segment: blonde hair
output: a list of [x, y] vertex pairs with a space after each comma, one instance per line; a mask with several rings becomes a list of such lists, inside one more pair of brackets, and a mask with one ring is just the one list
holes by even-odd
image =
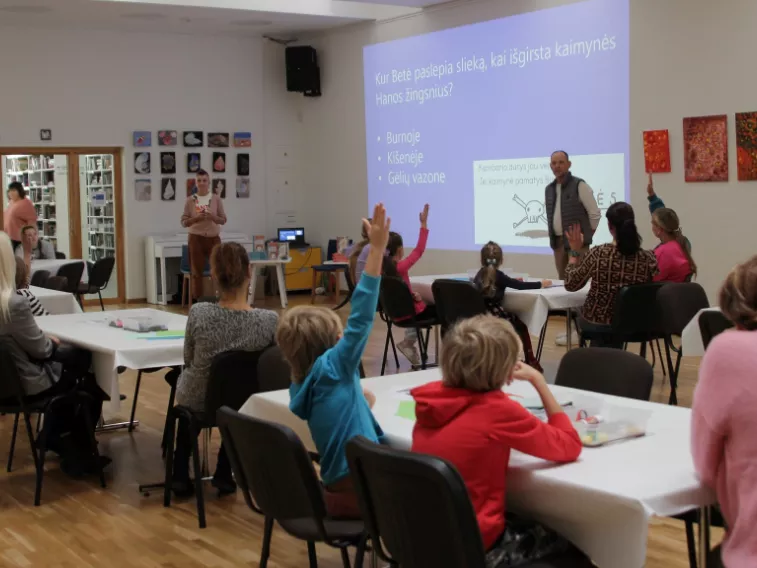
[[757, 256], [754, 256], [745, 262], [737, 266], [728, 274], [721, 288], [719, 302], [724, 315], [740, 327], [747, 330], [757, 330]]
[[692, 275], [697, 275], [697, 267], [694, 261], [688, 244], [686, 238], [683, 234], [679, 218], [674, 210], [667, 208], [661, 208], [656, 210], [652, 214], [652, 220], [655, 225], [678, 243], [684, 254], [689, 264]]
[[4, 232], [0, 231], [0, 322], [5, 323], [9, 323], [11, 318], [10, 314], [9, 303], [16, 290], [16, 259], [11, 242], [10, 237]]
[[481, 265], [484, 269], [481, 281], [481, 289], [483, 297], [491, 298], [495, 296], [496, 292], [496, 274], [503, 261], [503, 252], [500, 246], [493, 241], [489, 241], [481, 250], [480, 254], [481, 258]]
[[501, 389], [503, 385], [509, 381], [523, 345], [512, 325], [504, 319], [489, 315], [482, 315], [460, 321], [447, 332], [443, 341], [441, 360], [442, 380], [444, 385], [451, 388], [460, 388], [478, 392], [487, 392]]
[[282, 353], [289, 363], [292, 370], [292, 382], [297, 383], [302, 382], [318, 358], [329, 349], [335, 346], [343, 331], [342, 322], [334, 311], [326, 308], [309, 306], [297, 306], [288, 311], [280, 318], [276, 334], [276, 342], [279, 346]]

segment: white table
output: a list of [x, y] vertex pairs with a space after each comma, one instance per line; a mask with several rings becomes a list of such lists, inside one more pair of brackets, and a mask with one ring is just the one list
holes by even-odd
[[287, 308], [288, 303], [286, 289], [286, 284], [283, 266], [291, 262], [291, 257], [285, 259], [251, 259], [250, 263], [253, 269], [252, 277], [248, 294], [248, 303], [252, 306], [254, 302], [258, 272], [258, 268], [269, 266], [275, 267], [282, 310]]
[[[583, 305], [589, 290], [589, 284], [577, 292], [569, 292], [562, 286], [532, 290], [516, 290], [508, 288], [504, 295], [504, 308], [518, 317], [527, 327], [532, 335], [539, 336], [548, 318], [549, 310], [579, 309]], [[411, 278], [411, 283], [418, 283], [430, 285], [437, 279], [462, 279], [469, 280], [469, 274], [444, 275], [417, 276]]]
[[166, 325], [169, 330], [185, 330], [187, 320], [187, 316], [146, 308], [144, 309], [120, 310], [64, 315], [45, 316], [36, 318], [37, 323], [42, 331], [56, 336], [66, 342], [90, 350], [93, 354], [93, 368], [99, 386], [111, 396], [110, 408], [115, 414], [120, 408], [120, 394], [117, 367], [122, 366], [134, 369], [183, 365], [184, 361], [183, 353], [184, 339], [165, 339], [155, 340], [139, 339], [138, 334], [109, 326], [108, 322], [115, 318], [134, 317], [149, 317], [155, 321]]
[[[651, 516], [669, 516], [715, 503], [715, 495], [700, 483], [695, 473], [690, 452], [690, 409], [593, 394], [552, 386], [552, 390], [558, 398], [592, 397], [605, 399], [613, 404], [652, 410], [646, 437], [597, 448], [585, 448], [579, 460], [573, 464], [556, 465], [514, 451], [511, 456], [507, 486], [508, 507], [544, 523], [563, 534], [588, 554], [600, 568], [641, 568], [645, 563], [648, 522]], [[414, 422], [396, 415], [399, 403], [398, 390], [440, 379], [439, 369], [423, 371], [363, 380], [364, 386], [375, 393], [377, 401], [372, 411], [385, 433], [388, 445], [403, 449], [410, 449]], [[316, 450], [306, 424], [289, 411], [289, 391], [278, 391], [252, 396], [241, 409], [240, 413], [290, 426], [310, 450]], [[506, 389], [511, 393], [530, 398], [538, 395], [529, 384], [517, 381]]]
[[45, 270], [49, 272], [51, 276], [56, 276], [61, 266], [73, 263], [80, 262], [84, 263], [84, 269], [82, 275], [81, 282], [88, 282], [88, 271], [86, 262], [81, 259], [39, 259], [37, 260], [32, 260], [29, 277], [31, 278], [36, 271]]
[[702, 313], [708, 311], [722, 311], [717, 307], [700, 310], [692, 320], [687, 324], [682, 333], [681, 338], [681, 345], [683, 354], [687, 356], [703, 356], [705, 351], [699, 326], [699, 318]]
[[51, 315], [70, 314], [82, 313], [82, 309], [73, 294], [66, 292], [41, 288], [34, 286], [30, 286], [29, 289]]

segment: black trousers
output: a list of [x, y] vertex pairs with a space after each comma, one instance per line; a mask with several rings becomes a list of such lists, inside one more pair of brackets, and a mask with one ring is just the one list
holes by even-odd
[[610, 335], [612, 328], [610, 324], [599, 324], [590, 322], [579, 316], [578, 320], [578, 324], [580, 331], [590, 333], [607, 334], [603, 337], [591, 340], [591, 347], [603, 347], [619, 349], [623, 348], [623, 341], [614, 341]]
[[[192, 440], [188, 421], [184, 417], [179, 417], [176, 438], [176, 444], [173, 463], [173, 477], [174, 481], [183, 482], [188, 482], [190, 478], [189, 473], [189, 465], [192, 449]], [[232, 481], [232, 472], [229, 460], [223, 444], [221, 444], [217, 458], [217, 463], [214, 478], [221, 480], [228, 481]], [[195, 472], [195, 476], [199, 476], [199, 472]]]

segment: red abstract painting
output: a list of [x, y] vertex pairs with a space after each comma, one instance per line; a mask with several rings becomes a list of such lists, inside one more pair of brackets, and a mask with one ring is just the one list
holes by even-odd
[[671, 172], [671, 167], [669, 137], [669, 130], [655, 130], [653, 131], [643, 131], [643, 138], [644, 150], [646, 173], [667, 173]]
[[757, 112], [749, 112], [747, 113], [736, 113], [736, 120], [737, 160], [738, 178], [739, 181], [753, 181], [757, 180]]
[[728, 156], [727, 115], [684, 118], [683, 122], [685, 177], [685, 182], [701, 182], [728, 181]]

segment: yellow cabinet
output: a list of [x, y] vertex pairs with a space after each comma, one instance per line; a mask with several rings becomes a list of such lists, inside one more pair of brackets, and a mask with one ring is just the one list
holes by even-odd
[[322, 264], [322, 253], [320, 247], [313, 247], [309, 248], [299, 249], [290, 248], [289, 254], [292, 261], [284, 266], [286, 286], [287, 291], [307, 290], [311, 290], [312, 284], [312, 271], [311, 266]]

